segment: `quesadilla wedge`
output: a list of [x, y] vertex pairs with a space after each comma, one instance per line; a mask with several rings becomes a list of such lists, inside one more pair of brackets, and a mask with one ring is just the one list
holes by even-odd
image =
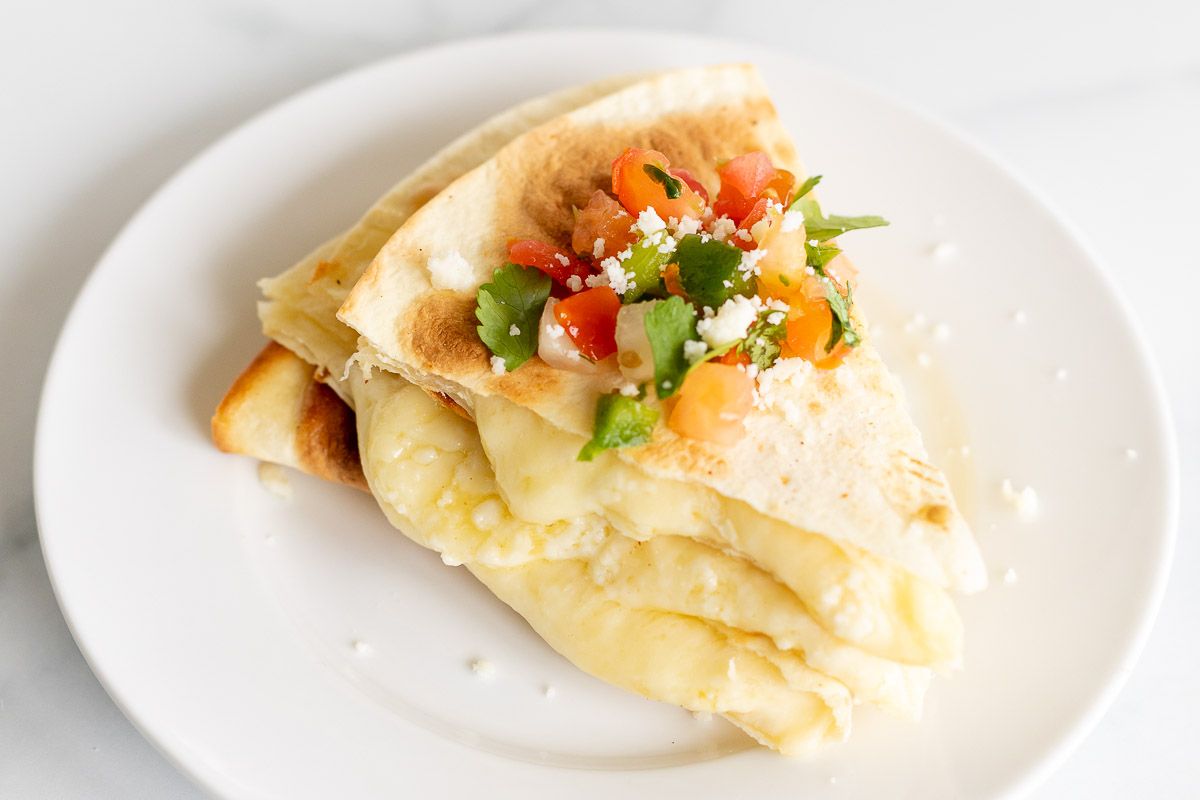
[[[851, 702], [866, 702], [916, 718], [930, 677], [927, 667], [948, 668], [959, 662], [960, 630], [953, 605], [937, 585], [854, 547], [801, 529], [715, 492], [690, 494], [688, 481], [677, 481], [693, 515], [657, 519], [629, 511], [629, 483], [643, 480], [641, 468], [602, 451], [594, 458], [609, 501], [582, 513], [553, 513], [554, 492], [524, 493], [505, 488], [552, 470], [582, 467], [573, 457], [588, 437], [562, 432], [533, 410], [499, 396], [451, 399], [434, 381], [422, 380], [425, 392], [378, 367], [389, 359], [368, 345], [355, 355], [356, 334], [334, 318], [336, 309], [384, 242], [428, 199], [526, 129], [633, 82], [621, 80], [528, 104], [469, 134], [385, 197], [355, 228], [264, 286], [263, 330], [296, 352], [288, 368], [252, 366], [240, 381], [239, 402], [223, 403], [213, 427], [222, 447], [332, 477], [320, 459], [288, 452], [287, 429], [304, 419], [304, 395], [324, 380], [356, 411], [363, 472], [386, 516], [415, 541], [437, 550], [449, 564], [463, 564], [572, 662], [616, 685], [693, 710], [720, 712], [764, 744], [792, 753], [847, 735]], [[510, 462], [523, 436], [549, 443], [572, 457]], [[482, 438], [463, 406], [486, 418], [491, 437]], [[344, 407], [340, 416], [329, 410], [331, 432], [355, 417]], [[671, 480], [654, 479], [653, 492], [671, 492]]]
[[[390, 239], [338, 312], [362, 337], [360, 350], [369, 360], [456, 401], [474, 418], [509, 507], [522, 518], [543, 524], [597, 516], [632, 538], [679, 534], [735, 552], [802, 596], [810, 611], [831, 633], [885, 658], [946, 669], [958, 663], [962, 629], [945, 588], [977, 590], [987, 582], [981, 558], [943, 475], [930, 465], [897, 383], [875, 354], [850, 292], [853, 268], [835, 244], [838, 232], [877, 223], [822, 212], [755, 69], [739, 65], [667, 73], [608, 95], [520, 136], [425, 205]], [[777, 350], [768, 365], [738, 363], [769, 344]], [[750, 342], [751, 332], [782, 328], [772, 342]], [[631, 347], [621, 346], [622, 327], [633, 330]]]
[[[404, 181], [340, 241], [343, 257], [329, 257], [339, 245], [328, 246], [266, 286], [269, 299], [262, 309], [266, 329], [318, 365], [307, 367], [310, 384], [320, 377], [358, 408], [367, 476], [384, 512], [417, 541], [440, 551], [449, 563], [463, 562], [558, 649], [593, 674], [653, 698], [726, 715], [762, 743], [793, 753], [848, 733], [850, 696], [908, 716], [918, 716], [929, 672], [878, 658], [837, 640], [811, 619], [802, 603], [748, 563], [685, 539], [653, 541], [654, 558], [647, 560], [639, 544], [607, 529], [565, 532], [512, 519], [500, 498], [479, 492], [492, 477], [473, 428], [446, 404], [392, 376], [362, 372], [355, 363], [346, 368], [349, 340], [333, 320], [337, 292], [324, 283], [351, 285], [372, 256], [361, 242], [387, 235], [386, 224], [399, 224], [405, 215], [385, 210], [416, 206], [411, 187], [430, 185], [428, 166], [423, 181]], [[287, 411], [305, 391], [294, 376], [305, 374], [306, 366], [295, 357], [290, 371], [252, 368], [239, 381], [241, 402], [222, 404], [213, 431], [236, 432], [236, 450], [323, 474], [311, 461], [288, 460], [278, 437], [263, 436], [262, 431], [286, 429], [288, 416], [271, 421], [272, 409]], [[692, 592], [666, 564], [689, 564], [704, 593]], [[447, 448], [453, 470], [426, 469], [443, 457], [430, 458], [439, 443]], [[459, 141], [487, 141], [487, 130]], [[417, 472], [443, 476], [412, 480]], [[229, 420], [235, 408], [253, 409]], [[335, 418], [344, 426], [348, 411]], [[527, 546], [540, 538], [542, 549]]]
[[[519, 567], [484, 566], [508, 560], [503, 543], [516, 537], [495, 534], [521, 522], [512, 520], [489, 487], [487, 464], [469, 423], [402, 379], [376, 374], [370, 381], [355, 377], [364, 460], [376, 464], [374, 488], [388, 517], [420, 544], [439, 551], [450, 564], [464, 560], [468, 568], [568, 658], [595, 675], [653, 698], [733, 717], [760, 742], [794, 753], [845, 734], [849, 724], [847, 701], [868, 702], [903, 716], [916, 717], [928, 682], [928, 671], [877, 659], [826, 634], [787, 591], [743, 561], [686, 540], [662, 539], [643, 544], [612, 533], [590, 546], [574, 548], [579, 557], [527, 560]], [[239, 379], [238, 393], [260, 412], [254, 424], [242, 413], [230, 423], [244, 430], [243, 443], [256, 442], [253, 431], [286, 426], [291, 402], [255, 403], [255, 398], [300, 397], [319, 388], [310, 365], [277, 345], [268, 345], [271, 360], [258, 358]], [[339, 440], [355, 438], [352, 412], [323, 405], [301, 425], [340, 431]], [[259, 437], [260, 449], [246, 454], [278, 461], [287, 454], [272, 445], [279, 437]], [[773, 681], [743, 682], [746, 669], [772, 675], [768, 664], [780, 672]], [[299, 465], [320, 478], [320, 460]], [[298, 385], [290, 376], [308, 372], [309, 386]]]

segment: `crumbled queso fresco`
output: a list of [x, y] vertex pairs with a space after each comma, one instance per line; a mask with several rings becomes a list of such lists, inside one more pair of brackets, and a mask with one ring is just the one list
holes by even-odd
[[683, 353], [688, 362], [694, 364], [703, 359], [709, 348], [708, 344], [703, 341], [686, 341], [683, 345]]
[[470, 663], [470, 667], [472, 671], [481, 681], [490, 683], [495, 679], [496, 673], [496, 668], [492, 661], [485, 658], [475, 658]]
[[727, 343], [743, 338], [757, 319], [759, 310], [751, 299], [737, 294], [729, 299], [715, 313], [710, 309], [705, 307], [705, 317], [697, 321], [696, 329], [708, 347], [715, 348]]
[[1010, 479], [1006, 478], [1001, 483], [1001, 494], [1004, 500], [1014, 507], [1019, 518], [1023, 521], [1030, 521], [1036, 518], [1039, 512], [1039, 499], [1034, 489], [1028, 485], [1018, 491]]

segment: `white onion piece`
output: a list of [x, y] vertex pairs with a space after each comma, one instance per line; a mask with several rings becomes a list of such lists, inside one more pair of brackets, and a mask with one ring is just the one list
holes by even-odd
[[622, 307], [618, 313], [615, 336], [618, 349], [617, 362], [623, 377], [634, 384], [639, 384], [653, 380], [654, 375], [653, 351], [645, 330], [645, 314], [654, 307], [655, 302], [640, 302]]
[[583, 373], [594, 373], [598, 368], [597, 364], [585, 358], [566, 332], [562, 331], [560, 335], [554, 336], [549, 331], [562, 329], [554, 315], [554, 309], [558, 302], [557, 298], [548, 298], [539, 323], [538, 336], [538, 356], [550, 366], [559, 369]]

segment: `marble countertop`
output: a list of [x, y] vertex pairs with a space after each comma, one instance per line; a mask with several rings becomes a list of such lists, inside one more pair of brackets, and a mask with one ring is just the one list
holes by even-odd
[[1133, 7], [1055, 0], [1018, 0], [992, 5], [933, 0], [833, 3], [631, 2], [351, 0], [325, 4], [262, 0], [111, 1], [61, 0], [9, 9], [0, 39], [5, 192], [0, 240], [0, 373], [6, 377], [0, 415], [0, 797], [179, 798], [200, 795], [125, 719], [90, 673], [56, 606], [38, 547], [30, 471], [37, 397], [55, 336], [79, 287], [110, 238], [155, 188], [202, 148], [251, 114], [319, 79], [385, 56], [446, 39], [524, 28], [594, 26], [678, 29], [762, 41], [816, 59], [950, 121], [990, 148], [1040, 190], [1095, 246], [1159, 355], [1181, 444], [1183, 508], [1172, 578], [1158, 622], [1137, 668], [1099, 727], [1034, 796], [1039, 797], [1189, 797], [1200, 780], [1193, 725], [1200, 706], [1200, 645], [1194, 611], [1200, 607], [1200, 502], [1200, 329], [1193, 306], [1200, 293], [1200, 249], [1192, 243], [1200, 182], [1200, 5], [1188, 0], [1145, 0]]

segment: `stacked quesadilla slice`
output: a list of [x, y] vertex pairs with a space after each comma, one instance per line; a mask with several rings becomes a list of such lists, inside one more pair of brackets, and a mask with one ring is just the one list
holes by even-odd
[[238, 380], [213, 420], [219, 446], [371, 490], [387, 518], [408, 536], [469, 570], [556, 649], [587, 672], [646, 697], [724, 716], [768, 747], [795, 754], [848, 736], [852, 704], [863, 701], [910, 718], [918, 717], [931, 673], [960, 665], [963, 630], [949, 592], [981, 589], [985, 578], [978, 552], [941, 473], [930, 466], [899, 389], [865, 336], [833, 369], [818, 369], [804, 359], [783, 359], [757, 377], [755, 402], [731, 444], [688, 438], [661, 424], [645, 442], [578, 457], [594, 436], [598, 407], [630, 386], [612, 355], [576, 372], [534, 357], [512, 370], [501, 369], [479, 330], [480, 291], [510, 259], [512, 241], [569, 242], [578, 211], [610, 186], [609, 163], [632, 147], [665, 154], [702, 186], [718, 186], [720, 161], [755, 151], [798, 179], [804, 174], [756, 71], [747, 66], [724, 66], [612, 81], [536, 100], [493, 119], [453, 144], [378, 202], [353, 229], [264, 285], [260, 316], [272, 344]]

